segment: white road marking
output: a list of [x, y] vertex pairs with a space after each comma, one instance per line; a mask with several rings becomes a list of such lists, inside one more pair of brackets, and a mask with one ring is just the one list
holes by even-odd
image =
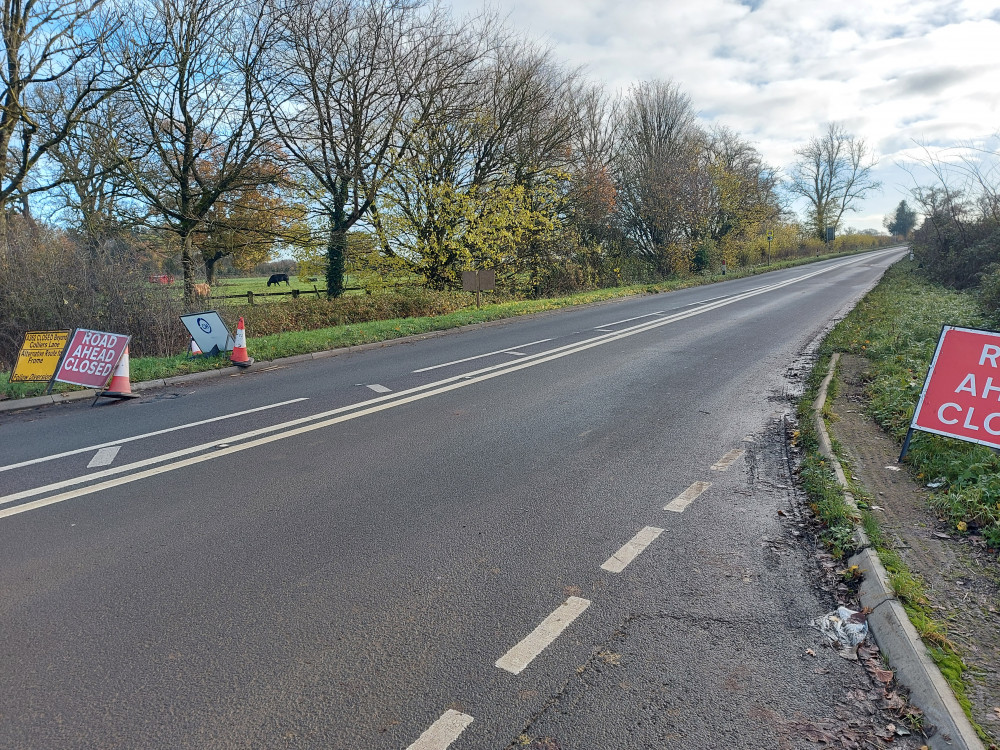
[[551, 338], [535, 341], [509, 348], [472, 356], [461, 359], [419, 369], [412, 371], [414, 373], [420, 373], [451, 366], [483, 358], [500, 354], [517, 354], [515, 350], [551, 341]]
[[681, 513], [699, 496], [711, 486], [711, 482], [696, 481], [683, 492], [664, 507], [665, 510]]
[[494, 664], [496, 666], [514, 674], [519, 674], [579, 616], [591, 604], [589, 600], [571, 596], [541, 623], [525, 638], [511, 649]]
[[275, 408], [306, 400], [309, 398], [302, 397], [269, 405], [241, 411], [221, 416], [189, 423], [100, 444], [93, 445], [81, 448], [0, 467], [0, 472], [6, 471], [82, 453], [98, 450], [105, 447], [117, 446], [126, 443], [215, 422], [234, 418], [252, 413]]
[[120, 446], [113, 446], [100, 448], [87, 465], [87, 468], [91, 468], [109, 466], [114, 460], [120, 450]]
[[600, 330], [608, 328], [641, 319], [658, 316], [664, 314], [664, 311], [658, 311], [656, 312], [650, 313], [634, 317], [600, 325], [592, 330]]
[[[230, 442], [245, 440], [249, 442], [219, 450], [218, 442], [205, 443], [129, 464], [0, 497], [0, 506], [38, 495], [197, 453], [201, 455], [118, 479], [86, 487], [0, 511], [0, 519], [135, 481], [312, 431], [505, 375], [642, 333], [808, 279], [844, 266], [869, 260], [865, 258], [849, 260], [762, 288], [756, 292], [732, 296], [723, 301], [583, 341], [565, 345], [529, 356], [515, 363], [507, 362], [365, 401], [231, 436], [223, 440]], [[21, 466], [65, 455], [76, 454], [87, 448], [15, 465]], [[204, 421], [209, 422], [236, 416], [229, 415]], [[161, 434], [184, 426], [149, 434]], [[279, 430], [288, 430], [277, 435], [267, 435]], [[116, 442], [124, 442], [146, 436], [137, 437]], [[269, 436], [249, 440], [260, 435]]]
[[373, 391], [377, 393], [387, 393], [392, 391], [385, 386], [380, 384], [370, 384], [366, 386]]
[[454, 710], [449, 709], [412, 744], [406, 750], [445, 750], [473, 721], [473, 717]]
[[726, 471], [732, 463], [744, 455], [745, 451], [744, 449], [734, 449], [727, 453], [709, 468], [712, 470], [717, 471]]
[[618, 573], [622, 571], [662, 533], [665, 529], [654, 527], [645, 527], [603, 564], [599, 567], [609, 572]]

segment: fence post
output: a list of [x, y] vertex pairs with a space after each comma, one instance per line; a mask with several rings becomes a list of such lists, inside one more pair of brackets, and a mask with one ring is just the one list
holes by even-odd
[[249, 304], [252, 306], [254, 305], [254, 294], [253, 292], [248, 290], [247, 295], [247, 299]]

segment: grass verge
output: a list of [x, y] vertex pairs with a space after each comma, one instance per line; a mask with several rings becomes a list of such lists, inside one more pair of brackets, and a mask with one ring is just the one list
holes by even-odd
[[[980, 738], [987, 742], [989, 738], [973, 717], [963, 676], [968, 668], [959, 649], [948, 637], [946, 625], [936, 617], [921, 579], [908, 570], [902, 558], [889, 545], [870, 509], [872, 499], [864, 488], [848, 478], [849, 488], [859, 508], [856, 512], [846, 501], [844, 491], [819, 453], [811, 408], [834, 351], [865, 356], [872, 364], [872, 377], [867, 388], [868, 413], [901, 443], [943, 324], [982, 327], [983, 321], [975, 299], [931, 284], [919, 277], [912, 263], [905, 261], [892, 266], [877, 287], [831, 332], [820, 348], [819, 359], [808, 380], [807, 391], [798, 406], [799, 438], [803, 452], [802, 481], [811, 507], [822, 525], [820, 536], [837, 558], [853, 552], [853, 523], [860, 522], [888, 573], [889, 583]], [[988, 507], [976, 507], [983, 500], [982, 482], [996, 477], [995, 455], [986, 449], [917, 432], [911, 443], [909, 462], [916, 478], [939, 477], [947, 488], [931, 497], [935, 508], [952, 520], [959, 532], [966, 533], [972, 524], [987, 524], [983, 530], [988, 539], [997, 520]], [[853, 476], [849, 463], [835, 442], [833, 447], [848, 477]], [[822, 412], [828, 420], [832, 389]], [[980, 477], [981, 471], [992, 471], [992, 477]], [[978, 492], [968, 492], [969, 485], [979, 487]]]

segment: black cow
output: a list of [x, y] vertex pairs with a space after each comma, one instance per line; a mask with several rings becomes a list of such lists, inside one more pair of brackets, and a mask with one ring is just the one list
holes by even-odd
[[267, 282], [267, 286], [269, 287], [273, 284], [279, 284], [282, 282], [286, 283], [286, 285], [290, 285], [289, 276], [287, 273], [275, 273], [270, 276]]

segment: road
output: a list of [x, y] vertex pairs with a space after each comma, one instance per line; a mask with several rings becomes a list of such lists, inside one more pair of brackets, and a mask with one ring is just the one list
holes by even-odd
[[864, 684], [863, 671], [824, 648], [808, 620], [825, 614], [831, 603], [815, 591], [812, 557], [801, 535], [783, 433], [797, 379], [818, 336], [871, 286], [902, 250], [889, 250], [670, 293], [496, 323], [155, 392], [130, 402], [63, 406], [0, 416], [0, 748], [536, 748], [795, 747], [803, 730], [839, 716], [848, 690]]

